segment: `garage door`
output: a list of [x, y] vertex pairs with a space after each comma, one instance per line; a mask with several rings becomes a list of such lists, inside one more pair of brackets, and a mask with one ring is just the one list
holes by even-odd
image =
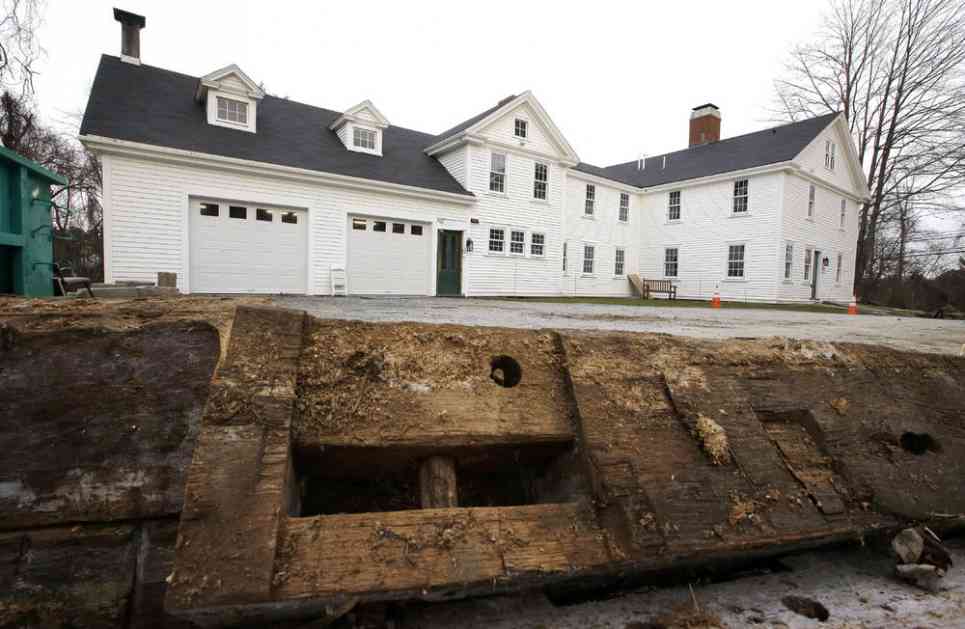
[[347, 272], [349, 293], [357, 294], [427, 295], [430, 291], [431, 263], [431, 247], [430, 226], [424, 223], [403, 221], [377, 217], [349, 216], [349, 235]]
[[193, 201], [191, 209], [189, 241], [190, 245], [190, 291], [197, 292], [238, 293], [305, 293], [307, 289], [307, 212], [261, 205], [213, 201]]

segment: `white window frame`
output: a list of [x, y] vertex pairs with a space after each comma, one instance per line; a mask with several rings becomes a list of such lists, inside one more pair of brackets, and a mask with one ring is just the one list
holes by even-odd
[[816, 189], [814, 184], [809, 184], [809, 193], [807, 213], [807, 218], [814, 218], [814, 213], [816, 194]]
[[[747, 248], [746, 243], [728, 243], [725, 273], [726, 280], [737, 281], [746, 279], [746, 270]], [[739, 263], [740, 274], [731, 274], [731, 265], [733, 261], [735, 264], [735, 269], [738, 268], [736, 263]], [[736, 248], [740, 248], [740, 258], [732, 258], [732, 254]]]
[[841, 280], [843, 260], [843, 254], [839, 251], [837, 254], [837, 264], [835, 272], [835, 283], [840, 284]]
[[[506, 194], [506, 176], [508, 168], [508, 157], [506, 153], [491, 152], [490, 161], [489, 192], [496, 194]], [[502, 162], [502, 171], [496, 170], [496, 162], [497, 158], [501, 158]], [[493, 188], [497, 183], [499, 189]]]
[[615, 247], [614, 254], [614, 277], [623, 277], [625, 273], [626, 253], [625, 248], [621, 247]]
[[[255, 133], [257, 117], [257, 100], [231, 92], [214, 89], [210, 89], [207, 94], [206, 105], [207, 122], [212, 125]], [[239, 122], [220, 118], [218, 105], [219, 99], [243, 103], [246, 107], [246, 123]]]
[[845, 229], [846, 224], [847, 202], [846, 198], [842, 198], [840, 202], [840, 210], [839, 229]]
[[[534, 174], [533, 197], [535, 200], [542, 201], [546, 201], [548, 197], [548, 176], [549, 168], [548, 164], [541, 162], [534, 162]], [[544, 177], [543, 179], [539, 179], [540, 169], [542, 168]], [[541, 190], [542, 196], [539, 195]]]
[[813, 262], [813, 248], [805, 247], [805, 253], [803, 275], [804, 280], [809, 280], [811, 273], [811, 269]]
[[826, 140], [825, 149], [825, 168], [831, 171], [835, 171], [835, 164], [836, 144], [831, 140]]
[[[541, 232], [531, 232], [530, 237], [530, 255], [533, 257], [544, 257], [545, 253], [546, 241], [545, 234]], [[537, 242], [537, 237], [540, 242]]]
[[630, 201], [630, 195], [626, 192], [620, 192], [618, 214], [618, 221], [622, 223], [628, 223], [629, 219]]
[[733, 192], [733, 202], [732, 206], [733, 214], [744, 215], [749, 213], [749, 178], [742, 178], [734, 181]]
[[[582, 275], [594, 275], [595, 265], [595, 244], [585, 243], [584, 242], [583, 246]], [[587, 270], [587, 263], [589, 263], [589, 270]]]
[[[664, 262], [663, 264], [664, 270], [663, 274], [665, 278], [675, 278], [679, 277], [679, 264], [680, 262], [679, 247], [664, 247]], [[673, 260], [670, 259], [670, 252], [673, 252]], [[672, 266], [673, 273], [667, 272], [671, 270], [671, 264]]]
[[[219, 121], [231, 123], [237, 125], [244, 126], [248, 125], [248, 101], [217, 95], [216, 99], [217, 117]], [[224, 112], [222, 115], [222, 105], [224, 105]], [[234, 105], [234, 112], [231, 110]]]
[[[490, 227], [489, 231], [487, 249], [487, 253], [494, 255], [506, 255], [506, 242], [505, 235], [506, 229], [501, 227]], [[494, 250], [494, 244], [498, 244], [499, 248]], [[498, 233], [498, 238], [496, 237]]]
[[794, 246], [793, 242], [789, 241], [785, 243], [784, 276], [784, 280], [791, 280], [792, 276], [793, 268]]
[[[520, 118], [516, 117], [514, 121], [514, 137], [521, 139], [528, 139], [528, 120], [524, 118]], [[522, 127], [522, 134], [519, 133], [521, 125]]]
[[[510, 229], [509, 254], [515, 256], [524, 256], [526, 248], [526, 234], [524, 230], [518, 229]], [[518, 247], [518, 251], [514, 250]]]
[[584, 211], [584, 216], [588, 216], [590, 217], [594, 216], [595, 210], [595, 184], [586, 184]]
[[681, 199], [682, 195], [680, 190], [677, 190], [668, 192], [668, 200], [667, 221], [677, 221], [681, 220]]
[[[378, 144], [378, 132], [374, 129], [369, 128], [357, 125], [353, 125], [352, 130], [352, 144], [354, 148], [363, 151], [376, 151]], [[368, 139], [372, 142], [370, 147]]]

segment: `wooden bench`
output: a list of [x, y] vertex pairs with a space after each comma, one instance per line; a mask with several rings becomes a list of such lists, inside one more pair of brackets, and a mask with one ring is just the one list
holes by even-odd
[[637, 274], [632, 274], [628, 276], [631, 283], [643, 299], [650, 298], [651, 293], [663, 293], [667, 294], [669, 299], [676, 299], [677, 293], [676, 287], [671, 280], [663, 280], [640, 278]]

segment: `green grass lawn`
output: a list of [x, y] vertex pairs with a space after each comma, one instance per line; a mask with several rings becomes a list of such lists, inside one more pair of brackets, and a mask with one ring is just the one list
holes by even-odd
[[[677, 299], [678, 300], [625, 298], [619, 297], [519, 297], [515, 298], [494, 298], [511, 301], [526, 301], [548, 303], [613, 305], [639, 307], [665, 307], [710, 308], [710, 301]], [[722, 301], [720, 309], [761, 309], [808, 312], [838, 314], [846, 314], [848, 308], [825, 304], [777, 304]]]

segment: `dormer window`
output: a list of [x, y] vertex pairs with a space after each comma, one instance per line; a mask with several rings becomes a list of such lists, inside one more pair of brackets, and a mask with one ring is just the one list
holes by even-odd
[[372, 151], [376, 150], [377, 144], [377, 132], [373, 130], [355, 126], [353, 130], [353, 143], [355, 147]]
[[248, 119], [248, 103], [223, 97], [217, 96], [217, 115], [219, 120], [237, 123], [247, 125]]
[[515, 121], [515, 135], [517, 138], [526, 139], [528, 131], [528, 121], [524, 119], [517, 118]]
[[257, 129], [257, 109], [259, 101], [264, 98], [264, 91], [235, 65], [230, 65], [201, 78], [196, 94], [197, 100], [205, 105], [208, 124], [254, 133]]
[[327, 127], [336, 134], [346, 148], [351, 151], [366, 153], [378, 156], [382, 156], [382, 144], [385, 130], [389, 127], [389, 122], [370, 101], [366, 100], [347, 110], [340, 115]]

